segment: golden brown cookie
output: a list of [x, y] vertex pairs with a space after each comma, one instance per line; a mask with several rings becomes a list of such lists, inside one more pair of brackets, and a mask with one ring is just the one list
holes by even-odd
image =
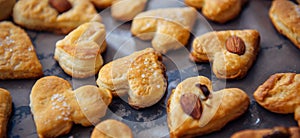
[[172, 93], [168, 101], [167, 110], [167, 114], [168, 124], [170, 131], [170, 138], [185, 137], [189, 137], [198, 136], [210, 133], [219, 130], [224, 126], [230, 121], [235, 119], [244, 113], [247, 109], [250, 101], [246, 93], [238, 88], [229, 88], [223, 89], [219, 91], [213, 91], [211, 82], [208, 78], [201, 76], [189, 78], [180, 83]]
[[41, 77], [43, 74], [42, 67], [36, 55], [34, 46], [33, 46], [29, 37], [26, 32], [22, 29], [14, 25], [13, 23], [4, 21], [5, 22], [0, 22], [0, 79], [15, 79], [36, 78]]
[[147, 0], [115, 0], [112, 5], [111, 7], [111, 11], [112, 17], [113, 17], [118, 20], [124, 21], [128, 21], [132, 20], [135, 16], [144, 10]]
[[291, 113], [295, 113], [295, 120], [299, 121], [298, 122], [299, 127], [300, 125], [300, 76], [299, 74], [291, 73], [278, 73], [273, 75], [260, 86], [257, 89], [253, 94], [256, 101], [262, 106], [266, 109], [272, 112], [286, 114]]
[[286, 138], [299, 138], [300, 136], [300, 129], [297, 127], [292, 127], [288, 128], [282, 127], [275, 127], [272, 129], [267, 129], [249, 130], [245, 130], [238, 132], [234, 133], [231, 137], [232, 138]]
[[246, 1], [247, 0], [185, 0], [185, 3], [190, 6], [193, 7], [200, 9], [202, 8], [203, 15], [210, 20], [221, 23], [224, 23], [229, 21], [233, 19], [238, 16], [242, 9], [242, 7]]
[[57, 137], [68, 133], [71, 129], [73, 123], [80, 124], [84, 126], [90, 126], [99, 122], [99, 119], [105, 115], [107, 107], [110, 103], [112, 99], [111, 93], [107, 90], [103, 88], [99, 88], [95, 86], [88, 85], [80, 87], [73, 91], [71, 86], [69, 82], [61, 78], [54, 76], [48, 76], [38, 80], [34, 85], [31, 91], [30, 98], [30, 103], [31, 111], [33, 115], [37, 131], [39, 137]]
[[4, 89], [0, 88], [0, 136], [1, 138], [5, 138], [7, 134], [7, 124], [11, 114], [12, 110], [12, 99], [10, 95], [9, 91], [8, 91]]
[[91, 135], [91, 138], [133, 138], [133, 135], [131, 129], [125, 124], [116, 120], [108, 119], [110, 120], [106, 120], [98, 124], [94, 129]]
[[295, 4], [291, 1], [287, 0], [274, 0], [272, 4], [271, 8], [269, 12], [269, 17], [270, 17], [273, 24], [278, 31], [282, 34], [288, 38], [299, 48], [300, 48], [300, 9], [299, 5]]
[[[15, 4], [13, 11], [13, 16], [14, 22], [26, 28], [41, 31], [47, 31], [64, 34], [68, 33], [80, 25], [87, 22], [94, 21], [101, 21], [101, 17], [98, 14], [96, 10], [90, 1], [85, 0], [20, 0]], [[50, 4], [50, 1], [55, 1], [54, 4]]]
[[196, 38], [193, 43], [193, 48], [190, 56], [193, 61], [198, 62], [205, 62], [212, 61], [212, 68], [215, 75], [219, 78], [226, 79], [230, 79], [241, 78], [245, 76], [255, 60], [259, 49], [260, 41], [260, 37], [259, 33], [255, 30], [230, 30], [226, 31], [210, 32]]
[[11, 15], [12, 11], [13, 8], [15, 3], [16, 3], [16, 0], [0, 0], [0, 10], [1, 8], [0, 16], [0, 20], [4, 20], [6, 19]]
[[140, 13], [134, 18], [132, 23], [131, 30], [132, 34], [139, 38], [143, 40], [152, 40], [152, 45], [154, 49], [162, 53], [166, 53], [167, 51], [172, 50], [178, 49], [183, 47], [187, 44], [189, 37], [197, 16], [197, 12], [194, 8], [188, 7], [183, 8], [173, 8], [157, 9], [144, 12]]
[[153, 48], [148, 48], [141, 51], [135, 52], [130, 55], [113, 61], [109, 63], [102, 67], [99, 73], [97, 81], [97, 85], [108, 89], [116, 96], [123, 96], [128, 94], [129, 98], [128, 99], [130, 105], [135, 108], [143, 108], [151, 106], [158, 102], [163, 96], [166, 90], [167, 82], [165, 76], [165, 68], [161, 61], [161, 54], [155, 52]]
[[111, 6], [114, 0], [90, 0], [96, 7], [102, 9], [107, 8]]
[[90, 23], [85, 23], [81, 25], [76, 29], [69, 34], [62, 40], [61, 40], [56, 43], [56, 47], [54, 57], [65, 72], [71, 76], [77, 78], [84, 78], [92, 76], [98, 73], [103, 64], [103, 60], [100, 54], [104, 51], [106, 47], [106, 43], [105, 38], [106, 34], [104, 25], [98, 22], [88, 22]]

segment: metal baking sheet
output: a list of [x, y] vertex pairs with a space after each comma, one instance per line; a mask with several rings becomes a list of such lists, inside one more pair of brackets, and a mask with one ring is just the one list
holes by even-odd
[[[126, 98], [114, 98], [110, 105], [107, 114], [102, 120], [110, 118], [121, 120], [130, 126], [134, 133], [134, 137], [168, 137], [168, 129], [166, 119], [166, 102], [171, 91], [179, 83], [187, 77], [202, 75], [211, 78], [214, 82], [215, 89], [220, 89], [224, 87], [236, 87], [245, 91], [251, 99], [251, 103], [246, 113], [240, 117], [226, 125], [222, 130], [203, 136], [209, 138], [230, 137], [234, 132], [245, 129], [269, 128], [280, 125], [285, 126], [297, 126], [296, 122], [293, 118], [293, 114], [277, 114], [269, 112], [258, 105], [254, 100], [252, 95], [256, 88], [266, 80], [270, 75], [280, 72], [294, 72], [298, 73], [300, 70], [300, 51], [285, 37], [279, 34], [272, 25], [268, 15], [268, 11], [271, 5], [272, 0], [250, 0], [241, 13], [236, 19], [224, 24], [220, 24], [212, 22], [207, 22], [199, 15], [187, 48], [182, 49], [170, 52], [164, 55], [163, 62], [167, 66], [168, 86], [167, 92], [160, 102], [149, 108], [140, 110], [136, 110], [127, 105]], [[244, 79], [226, 81], [216, 79], [211, 72], [209, 63], [196, 64], [188, 60], [188, 54], [194, 37], [212, 30], [229, 30], [232, 29], [255, 29], [259, 31], [261, 36], [261, 48], [256, 61]], [[32, 87], [36, 80], [0, 80], [0, 87], [10, 90], [13, 100], [13, 112], [8, 127], [8, 137], [13, 138], [26, 137], [33, 138], [37, 137], [36, 130], [31, 112], [29, 106], [29, 95]], [[152, 46], [150, 41], [142, 41], [133, 37], [130, 32], [130, 22], [119, 22], [111, 18], [109, 8], [100, 12], [107, 30], [107, 39], [108, 47], [103, 56], [106, 64], [115, 58], [127, 55], [134, 51]], [[30, 37], [36, 49], [38, 57], [43, 66], [43, 71], [45, 76], [53, 75], [61, 77], [71, 82], [74, 89], [86, 84], [94, 84], [97, 76], [85, 79], [73, 79], [69, 76], [65, 74], [58, 64], [53, 58], [53, 54], [56, 41], [61, 39], [65, 36], [44, 32], [38, 32], [26, 30]], [[152, 9], [170, 7], [184, 7], [183, 1], [169, 0], [149, 0], [147, 4], [147, 10]], [[73, 137], [78, 138], [90, 136], [93, 127], [83, 127], [79, 125], [74, 125], [70, 133], [61, 137]]]

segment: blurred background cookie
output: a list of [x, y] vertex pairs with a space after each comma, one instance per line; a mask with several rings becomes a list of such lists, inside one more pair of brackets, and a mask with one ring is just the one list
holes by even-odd
[[12, 12], [13, 7], [16, 2], [16, 0], [0, 0], [0, 10], [1, 8], [0, 17], [0, 21], [3, 20], [7, 19], [11, 14]]

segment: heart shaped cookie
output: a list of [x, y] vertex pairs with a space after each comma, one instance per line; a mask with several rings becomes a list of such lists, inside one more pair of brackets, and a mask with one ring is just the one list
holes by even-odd
[[187, 44], [190, 34], [191, 29], [192, 29], [196, 19], [197, 15], [197, 11], [193, 8], [189, 7], [183, 8], [170, 8], [150, 10], [139, 14], [134, 18], [132, 23], [131, 30], [132, 34], [139, 38], [143, 40], [152, 40], [152, 45], [154, 49], [162, 53], [166, 53], [167, 51], [172, 50], [178, 49], [182, 47]]
[[57, 137], [61, 135], [66, 134], [71, 130], [73, 123], [78, 124], [85, 126], [90, 126], [99, 122], [99, 119], [105, 115], [107, 107], [110, 103], [112, 99], [111, 93], [106, 89], [88, 85], [80, 87], [73, 91], [71, 86], [69, 82], [61, 78], [54, 76], [48, 76], [40, 79], [35, 83], [31, 91], [30, 98], [30, 103], [31, 111], [33, 115], [37, 131], [39, 137]]
[[300, 48], [300, 9], [299, 5], [295, 4], [291, 1], [287, 0], [274, 0], [271, 7], [269, 12], [269, 16], [273, 24], [278, 31], [279, 32], [288, 38], [299, 48]]
[[299, 121], [298, 122], [299, 127], [300, 125], [300, 76], [299, 74], [291, 73], [278, 73], [273, 75], [260, 86], [256, 90], [253, 95], [256, 101], [262, 106], [268, 110], [272, 112], [286, 114], [291, 113], [295, 113], [295, 120]]
[[86, 22], [92, 21], [92, 20], [101, 22], [101, 18], [98, 14], [96, 10], [91, 2], [87, 0], [21, 0], [16, 3], [13, 10], [13, 16], [14, 22], [26, 28], [41, 31], [47, 31], [64, 34], [68, 33], [80, 25]]
[[180, 83], [172, 93], [168, 101], [167, 110], [167, 116], [170, 133], [170, 138], [181, 137], [187, 137], [198, 136], [210, 133], [219, 130], [224, 126], [230, 121], [235, 119], [244, 113], [247, 109], [250, 101], [246, 93], [238, 88], [229, 88], [223, 89], [219, 91], [213, 91], [211, 82], [208, 78], [201, 76], [189, 78]]
[[29, 37], [26, 32], [22, 29], [14, 25], [13, 23], [5, 21], [6, 22], [0, 22], [0, 79], [15, 79], [36, 78], [40, 77], [43, 75], [42, 66], [39, 61], [36, 55], [34, 46], [33, 46]]
[[238, 16], [241, 11], [243, 6], [246, 2], [248, 0], [185, 0], [185, 3], [190, 6], [200, 9], [202, 8], [202, 12], [204, 16], [210, 20], [221, 23], [229, 22], [228, 21], [233, 19]]
[[196, 38], [193, 43], [193, 48], [190, 56], [193, 61], [198, 62], [206, 62], [211, 61], [212, 65], [212, 69], [216, 77], [224, 79], [230, 79], [241, 78], [245, 76], [255, 60], [259, 50], [260, 38], [259, 32], [255, 30], [228, 30], [230, 31], [225, 31], [211, 32], [207, 33]]
[[234, 133], [231, 137], [232, 138], [299, 138], [300, 136], [300, 128], [296, 127], [284, 128], [286, 127], [275, 127], [272, 129], [268, 129], [250, 130], [245, 130], [238, 132]]
[[101, 54], [106, 48], [106, 43], [105, 38], [106, 34], [104, 25], [100, 23], [96, 22], [88, 22], [90, 23], [85, 23], [81, 25], [70, 33], [64, 39], [57, 42], [54, 54], [54, 57], [65, 72], [73, 77], [78, 78], [84, 78], [95, 75], [99, 71], [103, 64], [103, 60]]
[[112, 138], [133, 138], [133, 135], [131, 129], [125, 124], [116, 120], [109, 119], [102, 122], [97, 125], [96, 126], [93, 131], [91, 135], [91, 138], [103, 138], [107, 137]]
[[12, 110], [12, 97], [10, 95], [9, 91], [8, 91], [4, 89], [0, 88], [0, 137], [3, 138], [8, 137], [6, 136], [7, 134], [7, 124], [9, 120]]
[[164, 94], [166, 89], [167, 83], [165, 76], [165, 68], [161, 61], [161, 54], [155, 51], [151, 48], [148, 48], [141, 51], [135, 52], [130, 55], [113, 61], [109, 63], [102, 67], [99, 73], [97, 81], [97, 85], [108, 89], [116, 96], [123, 96], [128, 94], [129, 98], [128, 99], [130, 105], [135, 108], [143, 108], [151, 106], [158, 102], [162, 98]]

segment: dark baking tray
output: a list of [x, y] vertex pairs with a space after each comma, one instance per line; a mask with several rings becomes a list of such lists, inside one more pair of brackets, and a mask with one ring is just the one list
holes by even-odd
[[[251, 99], [251, 103], [246, 113], [240, 117], [226, 125], [222, 130], [203, 136], [209, 138], [230, 137], [234, 132], [245, 129], [270, 128], [276, 126], [297, 126], [296, 122], [293, 118], [293, 114], [277, 114], [269, 112], [258, 105], [254, 100], [252, 95], [256, 88], [266, 80], [270, 75], [280, 72], [293, 72], [298, 73], [300, 64], [300, 51], [285, 37], [279, 34], [273, 26], [268, 16], [268, 11], [271, 5], [272, 0], [251, 0], [243, 9], [239, 17], [225, 24], [220, 24], [212, 22], [208, 22], [210, 26], [203, 19], [205, 18], [199, 16], [197, 23], [193, 30], [193, 34], [186, 49], [182, 49], [170, 52], [164, 55], [163, 62], [167, 66], [168, 86], [168, 91], [161, 101], [152, 107], [140, 110], [134, 110], [126, 104], [126, 98], [114, 98], [109, 107], [108, 113], [102, 120], [110, 118], [121, 120], [130, 126], [134, 133], [135, 137], [168, 137], [168, 130], [166, 120], [166, 102], [171, 91], [176, 85], [187, 77], [201, 75], [211, 78], [214, 82], [214, 89], [220, 89], [226, 87], [235, 87], [245, 90]], [[216, 79], [211, 72], [210, 63], [200, 64], [195, 64], [188, 60], [188, 54], [194, 37], [204, 33], [213, 29], [218, 30], [243, 29], [255, 29], [259, 31], [261, 36], [261, 48], [256, 61], [244, 79], [226, 81]], [[8, 137], [14, 138], [23, 137], [37, 137], [35, 126], [29, 105], [29, 95], [32, 87], [36, 80], [1, 80], [0, 87], [8, 89], [13, 97], [13, 112], [8, 127]], [[111, 18], [110, 13], [110, 8], [99, 12], [102, 16], [107, 29], [107, 37], [108, 47], [103, 56], [106, 64], [115, 58], [127, 55], [131, 52], [152, 46], [150, 41], [143, 41], [133, 38], [130, 33], [130, 22], [122, 23]], [[53, 55], [56, 41], [61, 39], [65, 36], [44, 32], [38, 32], [26, 30], [32, 40], [37, 52], [38, 57], [43, 66], [43, 71], [45, 76], [53, 75], [61, 77], [70, 81], [74, 89], [86, 84], [91, 84], [95, 85], [95, 80], [97, 76], [85, 79], [72, 79], [70, 76], [66, 75], [54, 60]], [[184, 7], [183, 1], [169, 0], [149, 0], [147, 9], [151, 9], [167, 7]], [[74, 125], [70, 133], [62, 137], [89, 137], [94, 127], [83, 127], [79, 125]]]

